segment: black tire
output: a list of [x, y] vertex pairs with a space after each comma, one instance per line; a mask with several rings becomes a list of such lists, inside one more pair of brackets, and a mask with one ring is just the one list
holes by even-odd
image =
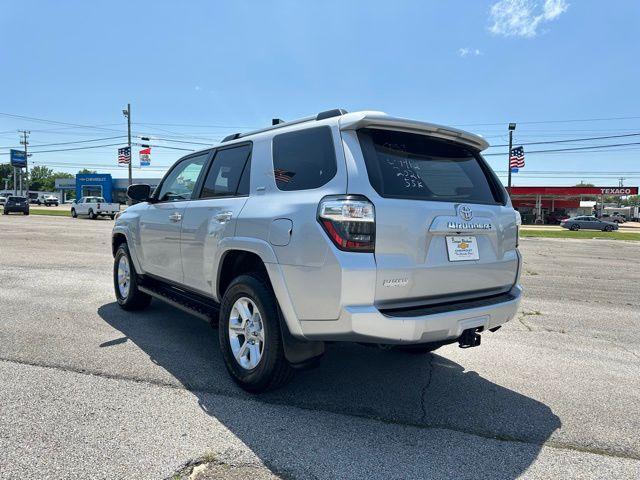
[[5, 209], [4, 208], [3, 213], [4, 215], [8, 215], [8, 211]]
[[571, 231], [577, 231], [581, 228], [579, 227], [581, 226], [573, 224], [575, 225], [571, 225], [570, 228]]
[[[152, 298], [148, 294], [141, 292], [138, 288], [138, 278], [130, 256], [127, 244], [123, 243], [119, 247], [114, 258], [113, 278], [115, 295], [118, 303], [121, 308], [128, 311], [140, 310], [146, 308], [150, 303]], [[125, 255], [129, 266], [130, 274], [129, 288], [126, 297], [121, 294], [118, 283], [118, 268], [120, 260]]]
[[613, 229], [613, 227], [611, 226], [605, 226], [603, 230], [603, 231], [607, 232], [611, 232]]
[[89, 209], [88, 214], [90, 218], [94, 220], [97, 219], [97, 215], [94, 213], [92, 209]]
[[71, 215], [73, 218], [77, 218], [77, 214], [75, 209], [73, 207], [71, 210]]
[[28, 216], [29, 215], [29, 211], [25, 211], [24, 213], [23, 211], [23, 215]]
[[[282, 386], [290, 380], [293, 374], [293, 369], [285, 358], [279, 317], [280, 313], [276, 298], [271, 288], [259, 275], [254, 273], [240, 276], [233, 280], [225, 292], [222, 300], [219, 317], [219, 341], [225, 365], [233, 380], [243, 389], [253, 393], [257, 393], [275, 389]], [[229, 320], [234, 303], [242, 297], [247, 297], [256, 305], [260, 313], [264, 337], [264, 343], [261, 357], [259, 363], [252, 369], [246, 369], [237, 362], [232, 351], [229, 338]]]
[[114, 220], [115, 219], [115, 215], [113, 214], [108, 216], [111, 218], [109, 219]]
[[398, 350], [406, 353], [413, 354], [424, 354], [432, 352], [443, 346], [441, 343], [431, 343], [427, 344], [404, 345], [396, 347]]

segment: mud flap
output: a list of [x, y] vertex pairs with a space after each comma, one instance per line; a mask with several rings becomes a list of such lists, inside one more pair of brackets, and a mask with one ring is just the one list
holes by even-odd
[[286, 360], [295, 368], [302, 368], [324, 354], [324, 342], [320, 341], [306, 341], [295, 338], [290, 332], [279, 309], [279, 321], [282, 335], [284, 352]]

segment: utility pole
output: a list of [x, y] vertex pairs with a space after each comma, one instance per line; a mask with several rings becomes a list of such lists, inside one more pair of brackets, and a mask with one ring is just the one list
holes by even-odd
[[[20, 144], [24, 145], [25, 167], [25, 176], [26, 190], [27, 204], [29, 201], [29, 189], [28, 166], [28, 137], [31, 131], [22, 130], [18, 132], [22, 133], [22, 139], [20, 142]], [[22, 180], [21, 182], [21, 191], [22, 189]]]
[[127, 109], [122, 111], [124, 116], [127, 118], [128, 132], [128, 139], [129, 155], [130, 155], [128, 167], [128, 186], [132, 185], [132, 158], [133, 156], [131, 148], [132, 144], [131, 143], [131, 110], [130, 103], [127, 104]]
[[507, 189], [510, 196], [511, 194], [512, 175], [510, 163], [513, 139], [513, 132], [516, 128], [516, 123], [509, 123], [508, 127], [509, 131], [509, 137], [508, 160], [508, 187]]

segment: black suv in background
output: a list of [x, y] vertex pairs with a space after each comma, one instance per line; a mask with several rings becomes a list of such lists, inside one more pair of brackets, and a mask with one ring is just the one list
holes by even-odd
[[26, 197], [14, 196], [9, 196], [4, 206], [4, 215], [15, 212], [19, 213], [23, 213], [25, 215], [29, 215], [29, 204]]

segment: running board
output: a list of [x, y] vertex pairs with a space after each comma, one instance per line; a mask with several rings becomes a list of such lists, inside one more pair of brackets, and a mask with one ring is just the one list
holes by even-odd
[[216, 324], [218, 319], [219, 305], [212, 300], [200, 294], [172, 286], [154, 279], [144, 278], [142, 285], [137, 286], [139, 290], [174, 307], [193, 315], [209, 323]]

